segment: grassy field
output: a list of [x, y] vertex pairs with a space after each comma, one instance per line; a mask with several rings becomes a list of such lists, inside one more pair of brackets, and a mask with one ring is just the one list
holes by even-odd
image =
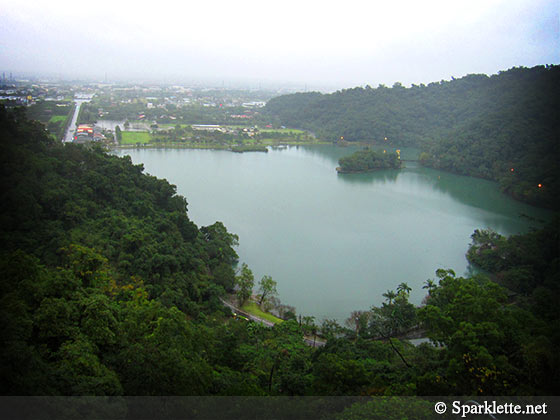
[[122, 139], [121, 144], [135, 144], [139, 143], [144, 144], [151, 142], [151, 134], [147, 132], [138, 132], [126, 131], [122, 131]]
[[240, 308], [244, 311], [258, 317], [274, 323], [279, 323], [283, 322], [283, 320], [274, 316], [271, 314], [262, 311], [255, 302], [249, 301]]
[[55, 115], [50, 118], [49, 123], [55, 123], [61, 121], [65, 121], [67, 117], [68, 116]]

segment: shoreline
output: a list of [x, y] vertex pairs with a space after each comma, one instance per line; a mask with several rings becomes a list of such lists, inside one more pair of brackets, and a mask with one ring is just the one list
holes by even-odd
[[219, 145], [212, 145], [206, 144], [202, 145], [174, 143], [163, 143], [157, 144], [153, 143], [137, 144], [121, 144], [117, 145], [113, 144], [107, 146], [112, 150], [129, 149], [189, 149], [212, 150], [222, 150], [240, 153], [255, 151], [256, 152], [263, 152], [262, 148], [288, 146], [302, 146], [325, 145], [332, 145], [334, 142], [326, 141], [295, 141], [293, 142], [282, 142], [266, 144], [242, 146], [243, 147], [259, 149], [262, 150], [234, 150], [241, 146]]
[[[169, 143], [155, 144], [148, 143], [144, 144], [136, 144], [120, 145], [110, 144], [106, 145], [109, 151], [121, 150], [144, 149], [156, 150], [173, 149], [212, 150], [217, 150], [228, 151], [233, 153], [264, 152], [262, 151], [238, 151], [232, 150], [232, 146], [218, 145], [197, 145], [191, 144]], [[304, 142], [281, 142], [261, 145], [264, 147], [269, 147], [274, 148], [290, 146], [310, 146], [331, 145], [343, 148], [351, 146], [363, 146], [367, 143], [357, 142], [351, 145], [341, 144], [336, 141], [306, 141]], [[435, 170], [450, 174], [469, 178], [485, 180], [494, 183], [499, 187], [500, 185], [497, 180], [490, 178], [478, 177], [473, 175], [461, 173], [423, 164], [419, 159], [410, 160], [416, 162], [422, 167]], [[555, 208], [548, 206], [537, 204], [521, 199], [510, 192], [504, 191], [500, 191], [501, 193], [517, 202], [551, 212], [558, 212]], [[407, 169], [404, 164], [399, 168], [383, 168], [365, 171], [347, 171], [339, 170], [340, 167], [335, 167], [337, 174], [347, 175], [355, 174], [374, 173], [381, 170], [390, 169]]]
[[347, 170], [343, 170], [340, 166], [335, 168], [337, 173], [340, 174], [355, 174], [370, 173], [374, 173], [379, 171], [388, 170], [397, 170], [404, 169], [403, 165], [399, 168], [377, 168], [369, 170], [359, 170], [355, 171]]

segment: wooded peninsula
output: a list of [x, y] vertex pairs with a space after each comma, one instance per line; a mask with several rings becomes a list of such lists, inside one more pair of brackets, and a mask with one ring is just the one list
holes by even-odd
[[339, 160], [339, 164], [340, 166], [335, 169], [340, 173], [352, 173], [369, 172], [384, 169], [397, 169], [401, 168], [402, 162], [401, 163], [399, 153], [390, 154], [384, 153], [378, 153], [373, 150], [369, 150], [365, 150], [357, 151], [351, 155], [344, 157]]
[[391, 88], [381, 85], [375, 88], [369, 86], [343, 90], [330, 94], [322, 94], [317, 92], [299, 93], [272, 98], [266, 104], [265, 111], [274, 123], [309, 130], [319, 138], [336, 142], [358, 142], [400, 148], [408, 146], [421, 149], [420, 160], [423, 165], [460, 174], [488, 179], [498, 182], [502, 191], [521, 201], [558, 210], [560, 206], [560, 186], [558, 174], [560, 126], [557, 116], [560, 111], [560, 67], [556, 65], [528, 68], [513, 68], [495, 75], [473, 74], [451, 80], [411, 86], [407, 88], [397, 82]]

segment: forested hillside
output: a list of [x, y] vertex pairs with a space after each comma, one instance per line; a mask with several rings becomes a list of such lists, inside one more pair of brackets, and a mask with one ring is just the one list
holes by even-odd
[[188, 320], [222, 308], [217, 297], [233, 287], [236, 254], [232, 247], [236, 240], [220, 223], [199, 229], [187, 218], [185, 198], [175, 194], [175, 187], [165, 181], [143, 174], [141, 165], [132, 165], [129, 158], [117, 158], [100, 150], [53, 143], [40, 123], [27, 121], [22, 110], [10, 112], [0, 109], [1, 158], [1, 264], [2, 270], [2, 394], [76, 394], [127, 395], [207, 393], [213, 381], [211, 364], [202, 352], [208, 337], [204, 329]]
[[[220, 223], [199, 228], [188, 219], [186, 202], [168, 182], [143, 174], [141, 165], [84, 146], [54, 143], [41, 124], [27, 121], [23, 112], [0, 109], [1, 210], [0, 215], [0, 318], [0, 388], [3, 395], [475, 395], [557, 395], [559, 382], [558, 315], [558, 222], [553, 223], [541, 232], [506, 240], [490, 233], [475, 233], [470, 258], [490, 271], [518, 296], [483, 275], [464, 279], [447, 270], [438, 270], [436, 280], [426, 281], [426, 299], [420, 308], [409, 303], [410, 288], [405, 282], [386, 292], [383, 305], [353, 312], [345, 328], [332, 319], [315, 326], [312, 318], [302, 323], [289, 319], [271, 328], [233, 317], [218, 298], [234, 286], [237, 238]], [[427, 336], [440, 346], [425, 344], [415, 347], [401, 337], [411, 329], [425, 329]], [[319, 331], [328, 343], [317, 349], [305, 344], [302, 335]], [[412, 417], [418, 408], [409, 406], [388, 414], [383, 418]]]
[[560, 192], [557, 167], [560, 160], [559, 142], [560, 134], [558, 116], [560, 112], [560, 68], [556, 66], [541, 66], [532, 68], [514, 68], [489, 77], [485, 75], [469, 75], [462, 78], [406, 88], [396, 82], [391, 89], [383, 86], [347, 89], [331, 94], [301, 93], [273, 98], [266, 104], [266, 112], [280, 124], [312, 130], [320, 137], [331, 140], [361, 141], [381, 144], [387, 142], [397, 147], [414, 146], [422, 150], [421, 160], [424, 165], [461, 174], [491, 179], [499, 182], [502, 189], [516, 198], [534, 204], [558, 209]]

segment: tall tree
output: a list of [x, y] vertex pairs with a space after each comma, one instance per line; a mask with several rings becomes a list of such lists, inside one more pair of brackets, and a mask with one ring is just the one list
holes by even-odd
[[408, 286], [409, 285], [405, 282], [401, 283], [400, 283], [397, 288], [397, 293], [400, 294], [404, 295], [408, 297], [412, 288]]
[[259, 287], [260, 295], [259, 306], [269, 298], [273, 296], [277, 295], [277, 282], [273, 280], [271, 276], [266, 275], [261, 278], [259, 282]]
[[121, 129], [119, 125], [118, 124], [115, 128], [116, 141], [117, 140], [120, 144], [122, 141], [122, 133]]
[[252, 272], [246, 263], [243, 263], [241, 268], [240, 273], [236, 278], [237, 293], [238, 301], [239, 305], [242, 306], [249, 299], [252, 294], [253, 289], [254, 285], [254, 276]]
[[427, 289], [428, 293], [428, 295], [431, 295], [432, 292], [437, 286], [434, 281], [435, 280], [429, 279], [427, 280], [426, 280], [423, 287], [421, 288], [426, 289]]
[[382, 294], [382, 296], [386, 298], [388, 301], [389, 305], [392, 304], [393, 301], [397, 295], [393, 290], [388, 290], [388, 291]]

